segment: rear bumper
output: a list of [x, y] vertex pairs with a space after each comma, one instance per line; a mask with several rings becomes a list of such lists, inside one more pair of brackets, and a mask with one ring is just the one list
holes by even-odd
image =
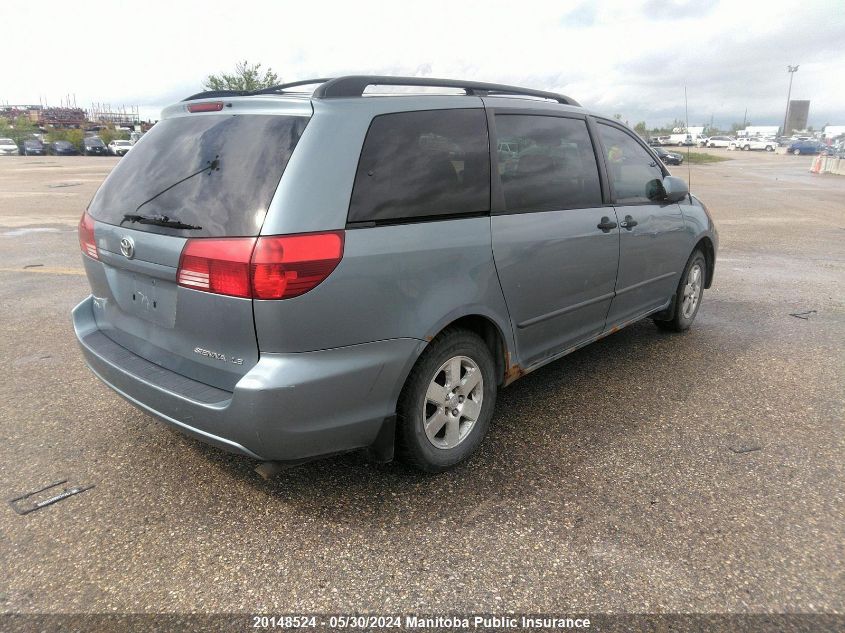
[[295, 461], [367, 447], [374, 444], [385, 421], [395, 414], [396, 401], [405, 379], [425, 342], [415, 339], [394, 339], [313, 352], [285, 354], [261, 354], [260, 360], [236, 385], [232, 392], [208, 386], [151, 363], [113, 342], [97, 327], [92, 308], [94, 297], [88, 297], [74, 309], [72, 315], [76, 335], [88, 366], [107, 385], [135, 406], [187, 434], [228, 451], [258, 459], [276, 461]]

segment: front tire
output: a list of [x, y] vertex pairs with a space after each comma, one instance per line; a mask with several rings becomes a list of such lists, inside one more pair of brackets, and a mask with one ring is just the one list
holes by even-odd
[[707, 268], [705, 256], [700, 250], [696, 249], [690, 257], [685, 268], [674, 299], [671, 315], [668, 320], [655, 320], [656, 327], [668, 331], [683, 332], [690, 328], [696, 316], [702, 300]]
[[487, 433], [495, 404], [497, 385], [494, 359], [487, 345], [477, 334], [460, 328], [448, 328], [434, 339], [421, 355], [411, 372], [400, 395], [397, 411], [397, 446], [400, 459], [421, 470], [434, 473], [443, 471], [468, 458], [477, 448]]
[[797, 156], [801, 154], [801, 150], [800, 149], [797, 149], [793, 150], [793, 155], [795, 155]]

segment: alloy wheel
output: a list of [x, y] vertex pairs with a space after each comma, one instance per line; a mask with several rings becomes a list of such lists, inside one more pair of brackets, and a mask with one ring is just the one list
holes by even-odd
[[480, 368], [474, 360], [466, 356], [455, 356], [443, 363], [433, 377], [427, 389], [423, 406], [424, 429], [426, 436], [433, 446], [442, 449], [453, 449], [467, 438], [481, 413], [484, 388], [483, 376]]
[[688, 274], [687, 280], [683, 290], [683, 300], [681, 308], [682, 316], [686, 319], [691, 318], [694, 314], [700, 300], [703, 286], [702, 282], [703, 278], [701, 265], [697, 263], [693, 265]]

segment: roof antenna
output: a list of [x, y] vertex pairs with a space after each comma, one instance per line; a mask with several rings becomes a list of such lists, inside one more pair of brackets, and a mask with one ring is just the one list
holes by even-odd
[[[687, 135], [691, 138], [689, 131], [689, 121], [688, 108], [687, 91], [687, 87], [685, 84], [684, 88], [685, 102], [685, 111], [686, 125]], [[691, 182], [691, 175], [690, 152], [690, 145], [687, 145], [687, 155], [688, 177], [688, 188], [691, 192], [692, 187]]]

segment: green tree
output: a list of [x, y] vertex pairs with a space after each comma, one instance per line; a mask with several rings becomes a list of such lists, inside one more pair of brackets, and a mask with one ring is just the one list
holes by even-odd
[[68, 130], [56, 128], [53, 128], [48, 131], [46, 135], [46, 141], [50, 143], [67, 140], [67, 134]]
[[646, 124], [644, 121], [639, 121], [634, 127], [634, 131], [642, 137], [646, 138], [649, 136]]
[[251, 64], [245, 60], [236, 64], [234, 73], [224, 73], [208, 75], [203, 84], [205, 90], [224, 90], [253, 91], [279, 84], [280, 80], [275, 72], [269, 68], [262, 73], [261, 64]]
[[682, 120], [678, 119], [674, 119], [672, 123], [668, 127], [669, 131], [676, 129], [686, 130], [686, 122]]
[[17, 118], [13, 124], [4, 118], [0, 118], [0, 136], [11, 138], [18, 144], [22, 143], [25, 140], [32, 138], [32, 135], [38, 131], [38, 129], [27, 116], [22, 115]]
[[84, 131], [80, 129], [65, 129], [55, 128], [48, 131], [46, 137], [47, 142], [50, 143], [57, 141], [67, 141], [73, 144], [79, 152], [82, 150], [82, 145], [84, 138]]
[[15, 132], [19, 137], [18, 141], [20, 142], [27, 139], [32, 138], [33, 134], [38, 133], [38, 128], [27, 115], [20, 115], [15, 122]]
[[66, 136], [65, 140], [69, 141], [75, 146], [78, 151], [82, 151], [83, 145], [84, 135], [84, 131], [81, 129], [67, 129], [66, 132]]
[[109, 124], [97, 133], [106, 145], [110, 144], [114, 140], [126, 140], [129, 138], [129, 134], [122, 130], [116, 130], [113, 124]]

